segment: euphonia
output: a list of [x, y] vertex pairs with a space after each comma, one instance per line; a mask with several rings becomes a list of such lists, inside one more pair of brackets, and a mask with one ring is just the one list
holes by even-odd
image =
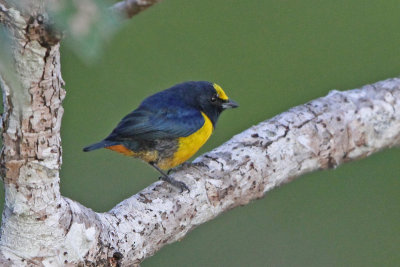
[[205, 81], [190, 81], [179, 84], [150, 96], [143, 101], [139, 107], [124, 117], [108, 137], [101, 141], [84, 148], [83, 151], [89, 151], [101, 148], [106, 148], [132, 157], [139, 158], [148, 163], [161, 173], [161, 179], [183, 190], [189, 190], [185, 183], [176, 180], [166, 174], [163, 170], [167, 170], [182, 164], [198, 151], [210, 137], [223, 110], [238, 107], [237, 103], [229, 98], [219, 85]]

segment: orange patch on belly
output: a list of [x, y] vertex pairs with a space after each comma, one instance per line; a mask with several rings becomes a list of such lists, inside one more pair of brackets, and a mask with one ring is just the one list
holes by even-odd
[[135, 153], [131, 150], [122, 145], [116, 145], [107, 147], [106, 148], [117, 152], [127, 156], [133, 156], [134, 154]]
[[122, 145], [116, 145], [107, 147], [106, 148], [111, 150], [122, 154], [127, 156], [131, 156], [137, 158], [139, 158], [146, 162], [157, 162], [158, 158], [158, 152], [154, 150], [148, 151], [143, 151], [135, 152], [129, 149]]

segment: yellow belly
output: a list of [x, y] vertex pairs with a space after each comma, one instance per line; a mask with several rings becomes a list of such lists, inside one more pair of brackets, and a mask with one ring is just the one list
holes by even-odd
[[172, 158], [161, 160], [157, 165], [162, 169], [169, 169], [174, 167], [186, 161], [198, 151], [210, 137], [213, 131], [213, 127], [212, 123], [208, 117], [202, 112], [201, 113], [205, 121], [204, 125], [200, 129], [194, 133], [186, 137], [180, 137], [178, 140], [178, 149], [174, 154]]

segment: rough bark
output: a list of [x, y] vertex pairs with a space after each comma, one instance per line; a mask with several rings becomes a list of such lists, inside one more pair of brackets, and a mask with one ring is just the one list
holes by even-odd
[[61, 104], [65, 94], [60, 71], [59, 46], [58, 41], [48, 37], [40, 18], [40, 5], [32, 10], [32, 16], [25, 17], [15, 9], [7, 6], [0, 0], [0, 22], [7, 26], [15, 40], [13, 51], [17, 81], [1, 73], [1, 84], [5, 108], [2, 119], [4, 145], [1, 156], [1, 171], [5, 189], [6, 199], [1, 230], [0, 251], [0, 265], [33, 265], [46, 266], [69, 265], [115, 266], [119, 264], [126, 266], [137, 265], [165, 245], [179, 240], [195, 227], [234, 207], [264, 196], [266, 192], [301, 175], [315, 170], [332, 168], [342, 163], [365, 157], [379, 150], [400, 144], [400, 79], [391, 79], [358, 89], [343, 92], [333, 91], [327, 96], [297, 107], [259, 124], [234, 137], [221, 146], [195, 160], [198, 164], [182, 167], [171, 175], [175, 178], [184, 181], [191, 189], [190, 193], [183, 193], [166, 183], [157, 182], [121, 203], [107, 213], [96, 213], [74, 201], [61, 196], [59, 190], [59, 172], [61, 161], [60, 127], [63, 110]]
[[0, 21], [8, 30], [12, 39], [12, 55], [15, 62], [13, 71], [15, 75], [10, 77], [1, 72], [0, 83], [3, 93], [4, 112], [2, 118], [2, 129], [3, 147], [0, 158], [1, 166], [1, 172], [5, 190], [5, 199], [0, 244], [2, 253], [5, 258], [24, 260], [31, 263], [40, 263], [44, 261], [49, 249], [59, 243], [59, 237], [65, 234], [66, 228], [53, 227], [61, 223], [65, 224], [70, 221], [70, 214], [64, 214], [66, 202], [62, 200], [59, 191], [59, 171], [61, 164], [61, 146], [60, 129], [63, 110], [61, 103], [65, 95], [60, 69], [59, 45], [57, 41], [49, 40], [42, 19], [43, 10], [41, 5], [31, 7], [32, 15], [28, 16], [5, 4], [0, 4]]

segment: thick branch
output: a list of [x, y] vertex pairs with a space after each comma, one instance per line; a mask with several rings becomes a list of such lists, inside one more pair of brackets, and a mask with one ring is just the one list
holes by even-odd
[[40, 257], [48, 255], [48, 251], [40, 251], [44, 247], [51, 247], [59, 242], [59, 237], [65, 234], [66, 228], [53, 227], [68, 220], [68, 214], [63, 213], [68, 207], [61, 208], [63, 204], [59, 189], [59, 171], [61, 164], [60, 128], [63, 109], [61, 105], [65, 92], [62, 88], [63, 83], [60, 70], [59, 43], [46, 43], [44, 26], [38, 15], [41, 4], [36, 1], [38, 8], [30, 10], [32, 16], [26, 17], [14, 7], [8, 6], [0, 3], [0, 20], [2, 27], [6, 27], [12, 40], [12, 56], [14, 60], [14, 66], [10, 65], [7, 68], [2, 68], [0, 75], [0, 83], [3, 93], [4, 112], [2, 116], [2, 129], [3, 147], [0, 158], [1, 166], [1, 172], [5, 190], [5, 201], [1, 231], [1, 237], [0, 244], [3, 257], [13, 259], [24, 258], [33, 263], [41, 262]]
[[384, 148], [400, 144], [400, 79], [393, 79], [366, 86], [361, 89], [344, 92], [333, 91], [327, 96], [297, 107], [249, 129], [224, 144], [194, 161], [203, 163], [175, 172], [174, 177], [187, 183], [191, 189], [190, 194], [179, 194], [176, 189], [164, 183], [155, 183], [136, 195], [122, 202], [108, 213], [98, 215], [103, 225], [103, 231], [100, 235], [103, 244], [110, 242], [110, 246], [125, 256], [123, 260], [125, 264], [137, 263], [154, 253], [164, 245], [181, 239], [193, 228], [236, 206], [246, 204], [251, 200], [264, 196], [266, 192], [303, 174], [320, 169], [326, 169], [335, 167], [342, 163], [365, 157]]
[[111, 9], [117, 13], [122, 15], [123, 17], [130, 18], [134, 16], [155, 4], [161, 1], [162, 0], [125, 0], [114, 4]]

